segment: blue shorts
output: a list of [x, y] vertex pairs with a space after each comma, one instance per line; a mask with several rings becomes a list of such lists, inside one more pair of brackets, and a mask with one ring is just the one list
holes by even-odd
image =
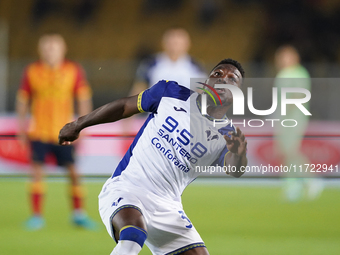
[[58, 165], [60, 166], [64, 166], [75, 163], [74, 162], [74, 146], [70, 145], [71, 146], [64, 146], [58, 145], [51, 143], [45, 143], [38, 141], [31, 141], [31, 148], [32, 152], [31, 157], [32, 161], [35, 162], [43, 163], [45, 162], [45, 158], [47, 154], [51, 154], [55, 156]]

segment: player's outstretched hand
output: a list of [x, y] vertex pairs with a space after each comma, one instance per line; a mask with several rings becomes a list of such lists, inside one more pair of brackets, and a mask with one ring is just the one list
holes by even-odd
[[247, 139], [246, 141], [245, 136], [242, 132], [238, 126], [236, 129], [236, 132], [229, 132], [229, 135], [231, 135], [231, 137], [224, 135], [224, 137], [226, 141], [228, 150], [233, 153], [237, 154], [237, 155], [241, 156], [245, 155], [247, 146]]
[[75, 122], [72, 122], [67, 124], [60, 130], [59, 135], [59, 144], [62, 145], [69, 145], [79, 137], [79, 132], [77, 128], [77, 126]]

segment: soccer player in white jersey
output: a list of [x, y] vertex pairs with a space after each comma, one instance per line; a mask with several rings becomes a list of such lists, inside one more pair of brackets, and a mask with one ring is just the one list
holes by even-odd
[[148, 88], [156, 84], [160, 79], [176, 81], [179, 84], [188, 88], [190, 88], [190, 78], [206, 78], [207, 76], [205, 71], [199, 63], [188, 53], [190, 48], [190, 35], [185, 29], [177, 27], [175, 28], [171, 28], [165, 31], [162, 38], [162, 45], [163, 51], [158, 53], [153, 56], [142, 61], [137, 69], [135, 80], [132, 88], [130, 94], [135, 95]]
[[[213, 119], [223, 119], [233, 100], [230, 90], [220, 89], [215, 90], [221, 100], [222, 104], [217, 106], [208, 100], [207, 116], [201, 114], [200, 103], [201, 95], [172, 81], [166, 81], [162, 80], [152, 87], [135, 96], [120, 99], [103, 106], [71, 123], [65, 125], [59, 134], [59, 143], [66, 146], [77, 139], [81, 130], [89, 126], [116, 121], [144, 111], [151, 112], [128, 151], [113, 173], [112, 177], [107, 180], [99, 196], [99, 209], [103, 222], [112, 238], [118, 243], [111, 254], [128, 255], [139, 254], [144, 242], [155, 255], [166, 254], [205, 255], [209, 254], [200, 236], [184, 212], [181, 202], [181, 195], [186, 186], [192, 182], [200, 173], [195, 171], [195, 166], [208, 166], [213, 165], [232, 166], [237, 170], [228, 173], [236, 178], [242, 175], [241, 166], [247, 166], [246, 150], [247, 142], [244, 135], [239, 128], [228, 125], [219, 129], [213, 126]], [[230, 59], [224, 59], [213, 68], [205, 84], [207, 89], [221, 83], [230, 84], [240, 87], [244, 74], [243, 68], [237, 61]]]

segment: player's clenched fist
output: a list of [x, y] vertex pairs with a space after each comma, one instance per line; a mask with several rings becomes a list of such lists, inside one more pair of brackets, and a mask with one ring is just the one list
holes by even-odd
[[67, 124], [60, 130], [59, 135], [59, 144], [62, 145], [69, 145], [79, 137], [79, 132], [80, 132], [75, 122], [72, 122]]
[[236, 132], [230, 132], [228, 133], [232, 136], [230, 137], [226, 135], [224, 137], [226, 141], [228, 150], [233, 153], [237, 154], [237, 155], [241, 156], [245, 155], [246, 151], [247, 143], [247, 139], [246, 141], [245, 136], [242, 132], [238, 126], [236, 129]]

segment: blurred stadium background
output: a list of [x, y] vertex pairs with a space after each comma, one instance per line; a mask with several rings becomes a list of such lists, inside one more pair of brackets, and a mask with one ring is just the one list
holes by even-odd
[[[103, 228], [97, 232], [88, 232], [73, 228], [67, 221], [67, 197], [63, 172], [51, 165], [48, 178], [49, 186], [46, 208], [47, 228], [39, 232], [25, 232], [21, 224], [29, 215], [25, 186], [28, 170], [26, 152], [20, 150], [12, 136], [17, 130], [14, 111], [15, 97], [24, 67], [29, 63], [37, 59], [36, 45], [41, 33], [54, 31], [64, 35], [68, 48], [68, 58], [80, 62], [84, 68], [93, 90], [94, 107], [98, 107], [113, 100], [127, 95], [132, 85], [137, 67], [142, 59], [162, 49], [160, 43], [163, 31], [170, 27], [184, 27], [190, 34], [192, 42], [190, 54], [202, 63], [207, 72], [221, 59], [228, 57], [238, 60], [244, 67], [248, 78], [263, 79], [257, 90], [262, 92], [253, 100], [256, 107], [264, 109], [271, 104], [271, 93], [267, 86], [276, 73], [274, 66], [274, 55], [276, 48], [285, 43], [293, 43], [300, 51], [303, 65], [307, 68], [313, 78], [311, 108], [312, 115], [304, 144], [306, 153], [312, 162], [338, 166], [340, 161], [340, 78], [340, 1], [336, 0], [147, 0], [1, 0], [0, 5], [0, 136], [0, 254], [108, 254], [114, 245]], [[234, 180], [216, 175], [203, 177], [185, 191], [183, 198], [184, 208], [205, 241], [211, 254], [340, 254], [339, 187], [339, 173], [324, 173], [326, 189], [319, 198], [313, 201], [303, 200], [297, 203], [287, 203], [282, 199], [280, 175], [248, 175], [261, 178], [246, 178]], [[136, 119], [129, 131], [122, 122], [89, 129], [88, 134], [97, 136], [87, 137], [78, 145], [79, 167], [86, 179], [89, 199], [87, 203], [89, 214], [99, 221], [96, 198], [105, 179], [111, 173], [129, 145], [142, 120]], [[267, 128], [244, 130], [249, 136], [249, 165], [276, 164], [278, 160], [272, 151], [273, 145], [271, 128]], [[128, 135], [126, 138], [109, 136], [113, 135]], [[146, 248], [142, 254], [151, 254]]]

